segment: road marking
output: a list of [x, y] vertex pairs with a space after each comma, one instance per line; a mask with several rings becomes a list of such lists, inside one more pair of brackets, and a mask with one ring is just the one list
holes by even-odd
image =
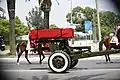
[[[49, 72], [51, 70], [46, 70], [48, 69], [44, 70], [2, 70], [0, 71], [11, 72], [37, 72], [42, 71]], [[120, 71], [120, 69], [88, 69], [90, 68], [86, 69], [80, 70], [82, 69], [76, 71], [78, 71]], [[75, 69], [71, 69], [69, 70], [67, 71], [75, 71], [77, 70]]]

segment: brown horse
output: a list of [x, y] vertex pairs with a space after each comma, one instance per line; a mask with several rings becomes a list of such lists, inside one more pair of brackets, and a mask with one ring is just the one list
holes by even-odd
[[[19, 64], [19, 59], [21, 56], [24, 51], [25, 53], [25, 57], [29, 64], [31, 64], [31, 63], [28, 58], [28, 50], [26, 50], [27, 45], [27, 41], [22, 41], [24, 42], [21, 42], [17, 45], [16, 50], [18, 55], [17, 64]], [[38, 54], [40, 58], [40, 63], [41, 65], [42, 61], [45, 57], [42, 51], [43, 50], [40, 50], [36, 48], [35, 51], [38, 51]], [[42, 54], [43, 58], [41, 60], [41, 56]]]
[[[103, 50], [102, 46], [103, 48], [103, 43], [106, 48], [106, 50], [111, 50], [112, 48], [116, 49], [120, 49], [120, 29], [119, 29], [116, 36], [117, 36], [119, 44], [117, 46], [116, 43], [110, 43], [110, 42], [112, 38], [113, 37], [108, 36], [107, 38], [102, 39], [99, 43], [99, 51], [102, 51]], [[110, 59], [109, 53], [107, 53], [105, 54], [106, 62], [111, 62]]]

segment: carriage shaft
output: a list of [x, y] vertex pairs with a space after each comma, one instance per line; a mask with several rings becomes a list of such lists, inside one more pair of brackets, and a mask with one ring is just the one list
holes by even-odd
[[85, 58], [98, 56], [102, 56], [106, 54], [115, 54], [119, 52], [120, 52], [120, 49], [116, 49], [114, 50], [109, 50], [105, 51], [93, 52], [84, 53], [76, 52], [75, 52], [69, 56], [73, 57], [71, 58], [78, 59]]

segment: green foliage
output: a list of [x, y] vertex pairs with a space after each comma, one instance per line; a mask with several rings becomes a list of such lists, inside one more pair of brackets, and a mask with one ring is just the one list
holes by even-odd
[[31, 26], [32, 27], [36, 27], [34, 28], [38, 27], [39, 29], [44, 28], [44, 23], [43, 25], [44, 21], [44, 20], [42, 16], [42, 11], [40, 7], [34, 7], [36, 8], [32, 8], [32, 9], [29, 13], [28, 19], [29, 19]]
[[[88, 20], [93, 22], [93, 30], [95, 26], [96, 28], [97, 26], [97, 13], [96, 9], [93, 9], [89, 7], [87, 7], [83, 8], [78, 6], [74, 8], [73, 7], [72, 14], [72, 18], [73, 24], [81, 24], [82, 26], [81, 25], [82, 28], [81, 29], [77, 27], [76, 26], [76, 31], [80, 31], [84, 32], [85, 28], [84, 30], [84, 21]], [[118, 23], [120, 23], [120, 15], [115, 14], [114, 12], [106, 11], [101, 11], [100, 14], [100, 20], [101, 32], [102, 36], [106, 35], [107, 34], [114, 31], [115, 30], [113, 30]], [[67, 21], [68, 22], [70, 23], [71, 19], [71, 13], [69, 13], [66, 15]], [[99, 33], [95, 34], [98, 35], [98, 34]]]
[[5, 19], [0, 19], [0, 34], [4, 35], [5, 38], [8, 38], [9, 36], [9, 28], [8, 30], [9, 26], [9, 21]]
[[26, 34], [27, 30], [28, 32], [28, 27], [26, 26], [22, 23], [21, 22], [18, 16], [16, 16], [15, 21], [15, 32], [16, 36], [18, 36]]
[[[9, 40], [9, 20], [5, 19], [0, 19], [0, 34], [2, 34], [5, 38], [5, 40]], [[16, 16], [15, 21], [15, 35], [17, 36], [25, 34], [26, 31], [28, 31], [27, 25], [26, 27], [23, 23], [22, 24], [18, 16]]]
[[50, 27], [50, 29], [58, 28], [55, 24], [51, 24]]

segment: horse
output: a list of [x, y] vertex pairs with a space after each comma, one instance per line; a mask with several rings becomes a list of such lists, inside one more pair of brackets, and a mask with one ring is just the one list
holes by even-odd
[[[29, 59], [28, 59], [28, 50], [26, 49], [27, 48], [27, 41], [23, 41], [19, 43], [16, 48], [16, 50], [18, 55], [17, 56], [19, 57], [17, 58], [17, 63], [19, 65], [19, 59], [23, 53], [23, 52], [25, 52], [25, 57], [28, 63], [31, 64], [31, 62], [29, 61]], [[45, 55], [43, 54], [42, 50], [39, 50], [37, 47], [36, 49], [34, 48], [35, 49], [35, 51], [38, 51], [38, 55], [39, 55], [40, 61], [39, 62], [41, 65], [42, 61], [45, 58]], [[44, 57], [41, 59], [41, 54]], [[35, 47], [35, 46], [34, 47]]]
[[[117, 46], [116, 43], [111, 43], [112, 37], [109, 36], [102, 39], [99, 43], [99, 51], [102, 51], [103, 49], [103, 43], [106, 49], [107, 50], [111, 50], [112, 48], [115, 49], [120, 49], [120, 33], [120, 29], [119, 29], [116, 36], [118, 38], [118, 42], [119, 44]], [[106, 62], [111, 62], [111, 60], [109, 54], [110, 53], [105, 53]]]

